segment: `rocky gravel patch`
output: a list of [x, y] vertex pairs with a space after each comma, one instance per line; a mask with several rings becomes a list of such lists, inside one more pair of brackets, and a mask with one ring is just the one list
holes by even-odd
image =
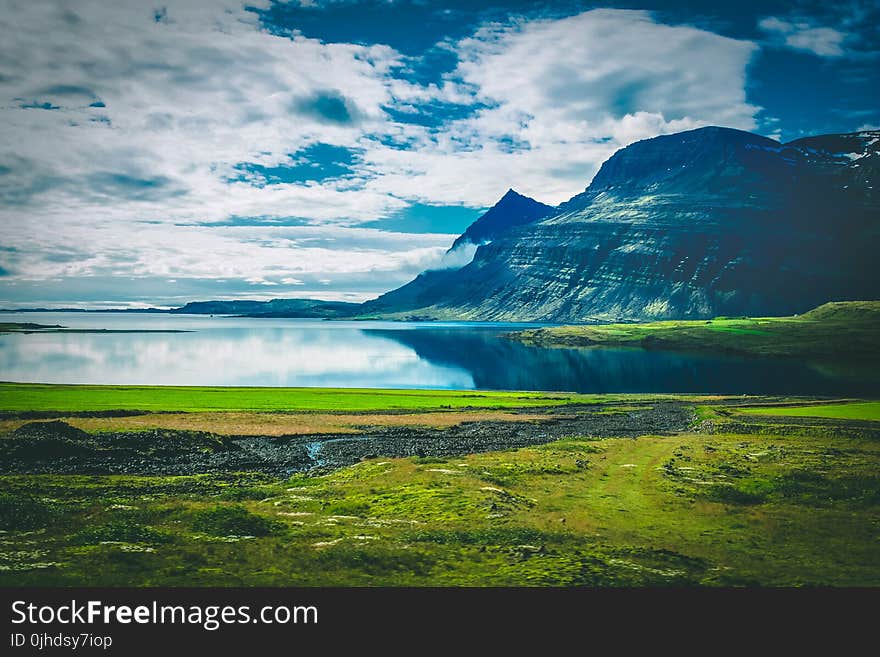
[[206, 432], [166, 430], [90, 434], [60, 421], [31, 422], [0, 438], [0, 473], [177, 475], [223, 472], [254, 471], [283, 476], [316, 468], [334, 468], [352, 464], [366, 457], [427, 456], [440, 457], [529, 446], [572, 436], [601, 437], [636, 437], [640, 435], [671, 433], [687, 430], [693, 420], [693, 408], [686, 403], [664, 402], [642, 409], [605, 412], [601, 406], [567, 408], [552, 418], [519, 422], [476, 421], [463, 423], [446, 429], [411, 427], [362, 427], [362, 434], [321, 434], [286, 436], [223, 436]]

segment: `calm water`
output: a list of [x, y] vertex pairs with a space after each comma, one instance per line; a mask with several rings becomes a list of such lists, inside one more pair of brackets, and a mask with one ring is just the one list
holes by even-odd
[[189, 385], [291, 386], [553, 390], [587, 392], [694, 392], [863, 395], [880, 393], [880, 381], [874, 367], [830, 366], [800, 362], [674, 354], [633, 349], [548, 349], [526, 346], [500, 337], [506, 332], [529, 324], [343, 322], [314, 320], [229, 318], [225, 317], [72, 313], [0, 314], [0, 322], [32, 322], [78, 328], [136, 329], [186, 329], [192, 333], [66, 334], [0, 334], [0, 380], [28, 382]]

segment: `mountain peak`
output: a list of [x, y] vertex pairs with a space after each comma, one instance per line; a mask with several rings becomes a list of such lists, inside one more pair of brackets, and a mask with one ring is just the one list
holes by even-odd
[[468, 228], [452, 245], [451, 251], [464, 243], [469, 243], [478, 245], [488, 243], [501, 234], [514, 227], [528, 224], [543, 218], [554, 212], [555, 208], [518, 193], [511, 187], [498, 202], [472, 224]]
[[696, 135], [709, 136], [717, 136], [733, 138], [754, 139], [769, 139], [748, 131], [724, 126], [712, 125], [697, 128], [668, 135], [662, 135], [671, 137], [678, 136]]
[[727, 144], [737, 146], [748, 144], [756, 144], [771, 147], [780, 147], [779, 141], [740, 129], [711, 125], [677, 133], [661, 135], [636, 142], [622, 150], [631, 148], [638, 149], [650, 144], [656, 145], [681, 144], [691, 146], [696, 144], [717, 145]]
[[493, 207], [497, 207], [500, 205], [521, 200], [535, 201], [529, 197], [521, 194], [514, 189], [510, 187], [506, 192]]
[[[707, 126], [683, 132], [658, 136], [636, 142], [618, 151], [603, 164], [591, 183], [587, 191], [597, 192], [605, 189], [636, 186], [644, 188], [674, 180], [692, 183], [697, 191], [701, 190], [706, 176], [728, 177], [734, 179], [744, 170], [743, 161], [777, 154], [783, 146], [778, 142], [759, 135], [736, 129], [717, 126]], [[564, 205], [565, 209], [576, 207], [583, 199], [576, 197]]]

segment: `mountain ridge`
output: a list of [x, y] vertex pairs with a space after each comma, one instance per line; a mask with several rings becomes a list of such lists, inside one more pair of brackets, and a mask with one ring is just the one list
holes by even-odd
[[634, 142], [607, 158], [585, 190], [555, 208], [510, 190], [456, 239], [446, 254], [469, 258], [466, 265], [424, 271], [411, 281], [362, 304], [302, 299], [194, 302], [170, 311], [281, 317], [364, 318], [571, 322], [624, 321], [798, 314], [830, 301], [880, 299], [874, 264], [880, 238], [880, 130], [810, 136], [783, 143], [748, 132], [715, 125]]
[[[458, 270], [424, 273], [407, 284], [364, 304], [366, 314], [396, 318], [578, 322], [678, 318], [706, 318], [718, 315], [785, 315], [804, 311], [828, 301], [876, 298], [880, 292], [871, 267], [878, 242], [877, 147], [880, 131], [809, 137], [785, 144], [743, 131], [712, 126], [636, 142], [616, 152], [604, 163], [585, 191], [559, 206], [557, 212], [525, 226], [513, 226], [476, 250], [472, 262]], [[852, 150], [837, 152], [842, 143]]]

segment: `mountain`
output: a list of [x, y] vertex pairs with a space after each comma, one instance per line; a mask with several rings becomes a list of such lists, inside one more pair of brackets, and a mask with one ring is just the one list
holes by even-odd
[[604, 163], [586, 190], [547, 214], [526, 222], [487, 220], [484, 225], [502, 227], [485, 240], [474, 230], [480, 243], [471, 262], [462, 268], [425, 272], [405, 286], [364, 304], [363, 313], [390, 317], [515, 321], [535, 320], [568, 322], [797, 314], [832, 300], [880, 299], [880, 282], [875, 265], [880, 239], [880, 131], [803, 138], [786, 144], [746, 132], [721, 127], [709, 127], [640, 141], [618, 151]]
[[[475, 251], [512, 230], [529, 225], [554, 213], [557, 209], [519, 194], [511, 188], [495, 205], [468, 227], [466, 231], [456, 239], [446, 255], [454, 261], [460, 252], [469, 262], [473, 256], [469, 249]], [[423, 271], [417, 278], [402, 287], [384, 294], [377, 299], [365, 302], [359, 311], [365, 315], [383, 314], [428, 307], [445, 298], [451, 291], [447, 286], [449, 281], [458, 279], [458, 267]], [[429, 319], [439, 317], [433, 312], [423, 316]], [[422, 317], [418, 315], [407, 315], [411, 318]], [[454, 309], [449, 316], [456, 317]]]
[[239, 315], [257, 317], [334, 318], [356, 314], [360, 308], [360, 304], [306, 299], [275, 299], [268, 301], [237, 300], [229, 301], [208, 301], [190, 302], [183, 306], [169, 311], [173, 314], [206, 314]]
[[451, 248], [452, 251], [466, 244], [482, 245], [490, 242], [513, 227], [529, 224], [548, 216], [554, 212], [555, 208], [520, 194], [510, 188], [505, 195], [491, 208], [466, 229], [464, 233], [456, 239]]

